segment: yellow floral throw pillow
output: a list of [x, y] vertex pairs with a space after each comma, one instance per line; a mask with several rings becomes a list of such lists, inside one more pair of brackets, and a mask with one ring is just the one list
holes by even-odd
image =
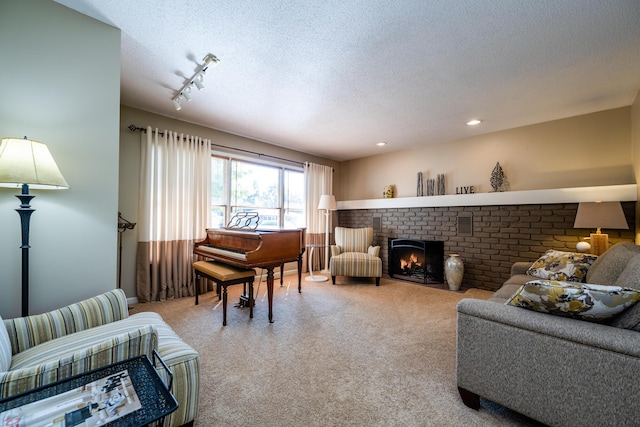
[[536, 311], [596, 322], [605, 320], [613, 317], [640, 300], [640, 292], [631, 288], [550, 280], [536, 280], [525, 283], [505, 304]]
[[547, 250], [543, 256], [541, 257], [528, 269], [527, 274], [540, 279], [565, 281], [574, 282], [584, 282], [589, 268], [598, 257], [590, 254], [567, 252], [555, 250]]

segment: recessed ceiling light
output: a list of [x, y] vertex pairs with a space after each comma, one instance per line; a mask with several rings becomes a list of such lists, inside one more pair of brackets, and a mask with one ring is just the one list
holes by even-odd
[[466, 125], [471, 126], [475, 126], [480, 124], [481, 122], [482, 124], [482, 120], [477, 119], [473, 119], [466, 122]]
[[376, 143], [376, 145], [380, 147], [388, 145], [387, 144], [387, 143], [383, 141], [381, 142]]

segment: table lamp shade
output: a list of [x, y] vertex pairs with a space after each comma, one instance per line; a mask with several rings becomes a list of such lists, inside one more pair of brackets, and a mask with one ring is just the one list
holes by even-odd
[[590, 242], [591, 253], [598, 256], [605, 252], [609, 247], [608, 235], [601, 233], [601, 228], [610, 229], [629, 229], [628, 224], [621, 206], [620, 202], [582, 202], [579, 203], [574, 224], [574, 228], [578, 228], [597, 229], [596, 233], [591, 233], [589, 238]]
[[574, 228], [598, 229], [598, 233], [601, 228], [608, 229], [629, 229], [628, 224], [621, 206], [620, 202], [582, 202], [579, 203], [574, 224]]
[[0, 147], [0, 187], [20, 187], [25, 184], [34, 189], [65, 189], [70, 187], [58, 168], [56, 163], [48, 149], [46, 144], [26, 139], [12, 138], [3, 138]]

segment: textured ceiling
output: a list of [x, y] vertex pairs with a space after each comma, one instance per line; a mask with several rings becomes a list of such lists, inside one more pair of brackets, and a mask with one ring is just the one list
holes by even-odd
[[[121, 73], [121, 104], [332, 159], [345, 160], [630, 105], [640, 89], [640, 0], [417, 0], [413, 1], [389, 0], [186, 0], [57, 0], [57, 2], [122, 30]], [[194, 94], [193, 99], [177, 112], [170, 102], [209, 52], [221, 59], [218, 66], [207, 71], [204, 89]], [[485, 121], [473, 129], [463, 124], [474, 117]], [[387, 141], [387, 147], [374, 146], [379, 141]]]

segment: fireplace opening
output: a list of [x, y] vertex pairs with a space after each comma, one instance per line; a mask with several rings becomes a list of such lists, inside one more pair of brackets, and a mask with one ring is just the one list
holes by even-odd
[[425, 284], [443, 284], [444, 245], [444, 241], [432, 241], [405, 239], [389, 238], [389, 275], [393, 278]]

